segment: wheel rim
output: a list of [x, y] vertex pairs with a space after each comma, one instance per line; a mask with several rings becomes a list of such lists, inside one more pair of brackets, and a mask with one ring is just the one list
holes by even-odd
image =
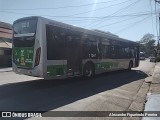
[[92, 68], [90, 68], [90, 67], [86, 69], [86, 76], [88, 76], [88, 77], [92, 76], [93, 73]]
[[91, 76], [92, 74], [92, 70], [90, 69], [91, 70], [87, 70], [87, 76]]

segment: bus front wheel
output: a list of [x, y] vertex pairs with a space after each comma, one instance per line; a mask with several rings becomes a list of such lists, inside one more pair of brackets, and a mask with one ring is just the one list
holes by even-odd
[[94, 65], [90, 63], [88, 63], [84, 66], [83, 75], [86, 77], [93, 77], [95, 74]]

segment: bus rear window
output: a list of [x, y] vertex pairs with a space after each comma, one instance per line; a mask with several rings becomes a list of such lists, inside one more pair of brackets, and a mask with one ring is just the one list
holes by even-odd
[[13, 45], [16, 47], [30, 47], [34, 46], [35, 41], [35, 37], [37, 25], [37, 19], [24, 19], [26, 20], [21, 20], [14, 23], [13, 28]]
[[34, 20], [30, 19], [32, 20], [26, 20], [20, 21], [14, 24], [13, 29], [14, 37], [27, 36], [33, 36], [35, 33], [36, 32], [37, 20], [33, 19]]

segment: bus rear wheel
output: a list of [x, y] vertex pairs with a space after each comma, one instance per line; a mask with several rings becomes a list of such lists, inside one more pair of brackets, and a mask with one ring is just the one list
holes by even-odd
[[83, 73], [84, 77], [93, 77], [95, 74], [95, 72], [93, 64], [89, 63], [87, 63], [84, 67]]
[[133, 66], [133, 62], [131, 60], [129, 63], [128, 70], [132, 70], [131, 69]]

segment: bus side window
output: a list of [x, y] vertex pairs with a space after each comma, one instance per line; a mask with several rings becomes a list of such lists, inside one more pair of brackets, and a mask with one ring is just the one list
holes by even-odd
[[97, 43], [94, 37], [89, 37], [90, 50], [89, 48], [90, 59], [91, 58], [98, 58], [98, 52], [97, 47]]
[[66, 46], [65, 43], [66, 45], [65, 40], [65, 35], [64, 31], [63, 31], [59, 28], [55, 26], [47, 25], [46, 26], [46, 30], [47, 46], [47, 59], [50, 60], [61, 60], [66, 59], [66, 57], [65, 52], [64, 52], [66, 48], [64, 47]]
[[86, 37], [85, 39], [84, 37], [83, 48], [83, 58], [98, 58], [98, 56], [97, 43], [93, 37]]
[[124, 51], [125, 49], [125, 58], [129, 58], [129, 51], [128, 47], [125, 47]]
[[89, 46], [90, 48], [87, 38], [83, 38], [83, 59], [89, 58]]
[[114, 48], [115, 46], [115, 58], [118, 59], [120, 58], [119, 53], [119, 45], [115, 45]]
[[80, 42], [81, 38], [80, 34], [73, 34], [73, 32], [69, 32], [71, 33], [68, 33], [67, 40], [67, 52], [68, 50], [70, 54], [71, 52], [73, 57], [74, 55], [75, 59], [76, 59], [80, 57], [81, 57], [81, 50], [80, 45], [81, 47]]
[[100, 59], [102, 59], [103, 55], [103, 47], [102, 43], [101, 38], [96, 38], [97, 43], [97, 47], [98, 57]]
[[121, 59], [125, 58], [125, 51], [124, 47], [120, 46], [119, 54]]
[[115, 46], [113, 45], [111, 45], [111, 58], [115, 58], [116, 57], [115, 50]]
[[103, 58], [110, 58], [110, 46], [108, 45], [103, 45]]
[[132, 58], [134, 57], [134, 52], [133, 48], [130, 48], [129, 51], [129, 57]]

